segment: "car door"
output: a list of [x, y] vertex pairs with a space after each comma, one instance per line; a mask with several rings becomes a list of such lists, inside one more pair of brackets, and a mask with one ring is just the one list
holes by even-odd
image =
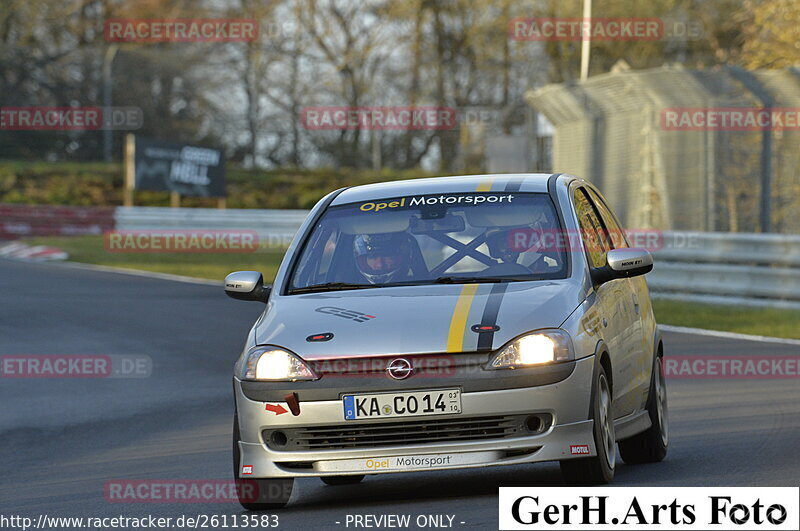
[[[652, 367], [652, 359], [653, 353], [652, 336], [653, 330], [649, 330], [644, 326], [646, 317], [650, 315], [649, 295], [644, 275], [630, 279], [626, 279], [634, 312], [633, 328], [630, 335], [632, 353], [635, 369], [632, 376], [640, 399], [640, 407], [644, 407], [649, 389]], [[599, 212], [601, 219], [611, 234], [611, 243], [614, 248], [621, 248], [630, 247], [624, 231], [613, 213], [600, 193], [590, 188], [590, 194]]]
[[[604, 283], [596, 288], [597, 303], [601, 313], [601, 324], [600, 333], [608, 349], [612, 364], [612, 383], [614, 399], [614, 417], [619, 418], [634, 412], [638, 408], [639, 397], [637, 391], [638, 383], [635, 372], [637, 368], [636, 351], [636, 320], [629, 279], [617, 279]], [[613, 245], [608, 228], [603, 222], [598, 209], [587, 188], [579, 187], [573, 192], [573, 199], [589, 266], [593, 268], [600, 268], [606, 265], [606, 254], [612, 249]]]

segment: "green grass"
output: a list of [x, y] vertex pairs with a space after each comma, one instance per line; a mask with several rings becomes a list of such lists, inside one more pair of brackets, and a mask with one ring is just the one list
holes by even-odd
[[233, 271], [242, 270], [254, 270], [263, 273], [266, 282], [271, 282], [276, 273], [283, 255], [283, 251], [275, 250], [260, 250], [250, 253], [122, 253], [106, 251], [102, 236], [82, 236], [78, 237], [43, 237], [24, 240], [31, 245], [50, 245], [68, 252], [70, 261], [180, 275], [222, 281], [226, 275]]
[[[105, 250], [102, 236], [83, 236], [79, 237], [53, 237], [29, 239], [25, 242], [38, 245], [52, 245], [68, 252], [71, 261], [173, 274], [221, 281], [228, 273], [238, 270], [255, 270], [263, 273], [266, 282], [272, 282], [283, 255], [283, 251], [271, 250], [260, 250], [254, 253], [229, 253], [211, 254], [189, 253], [146, 253], [138, 254], [109, 252]], [[657, 321], [661, 324], [788, 338], [800, 338], [800, 311], [759, 308], [736, 308], [661, 300], [653, 300], [653, 306]]]
[[800, 339], [800, 311], [765, 308], [732, 307], [681, 302], [664, 300], [653, 300], [653, 306], [655, 315], [658, 323], [671, 325], [776, 337]]

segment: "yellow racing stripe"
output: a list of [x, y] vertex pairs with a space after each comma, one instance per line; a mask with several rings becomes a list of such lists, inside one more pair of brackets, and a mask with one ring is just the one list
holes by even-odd
[[471, 306], [475, 295], [479, 286], [476, 284], [465, 284], [462, 288], [459, 296], [451, 319], [447, 342], [446, 352], [461, 352], [463, 348], [464, 335]]
[[486, 180], [479, 183], [476, 189], [476, 192], [487, 192], [491, 191], [491, 188], [493, 183], [493, 179], [490, 178]]
[[[474, 298], [479, 286], [476, 284], [466, 284], [462, 288], [451, 319], [446, 348], [446, 352], [459, 352], [463, 351], [464, 336], [466, 331], [467, 321]], [[475, 192], [490, 192], [494, 179], [490, 177], [478, 184]]]

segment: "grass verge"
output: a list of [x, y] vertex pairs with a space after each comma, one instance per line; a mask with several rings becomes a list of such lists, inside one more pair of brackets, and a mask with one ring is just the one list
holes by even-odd
[[654, 312], [658, 323], [679, 326], [785, 338], [800, 339], [800, 311], [792, 310], [765, 308], [735, 307], [681, 302], [664, 300], [653, 300]]

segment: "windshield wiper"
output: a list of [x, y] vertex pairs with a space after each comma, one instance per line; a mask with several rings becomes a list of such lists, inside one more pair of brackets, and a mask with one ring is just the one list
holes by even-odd
[[532, 276], [518, 277], [520, 276], [496, 277], [471, 277], [449, 276], [443, 276], [435, 279], [432, 283], [443, 284], [457, 284], [480, 283], [494, 283], [518, 281], [525, 281], [540, 280], [540, 278]]
[[330, 282], [321, 284], [302, 287], [298, 288], [294, 288], [290, 290], [289, 294], [295, 294], [330, 291], [357, 289], [364, 289], [381, 287], [380, 285], [368, 284], [359, 284], [340, 282]]

